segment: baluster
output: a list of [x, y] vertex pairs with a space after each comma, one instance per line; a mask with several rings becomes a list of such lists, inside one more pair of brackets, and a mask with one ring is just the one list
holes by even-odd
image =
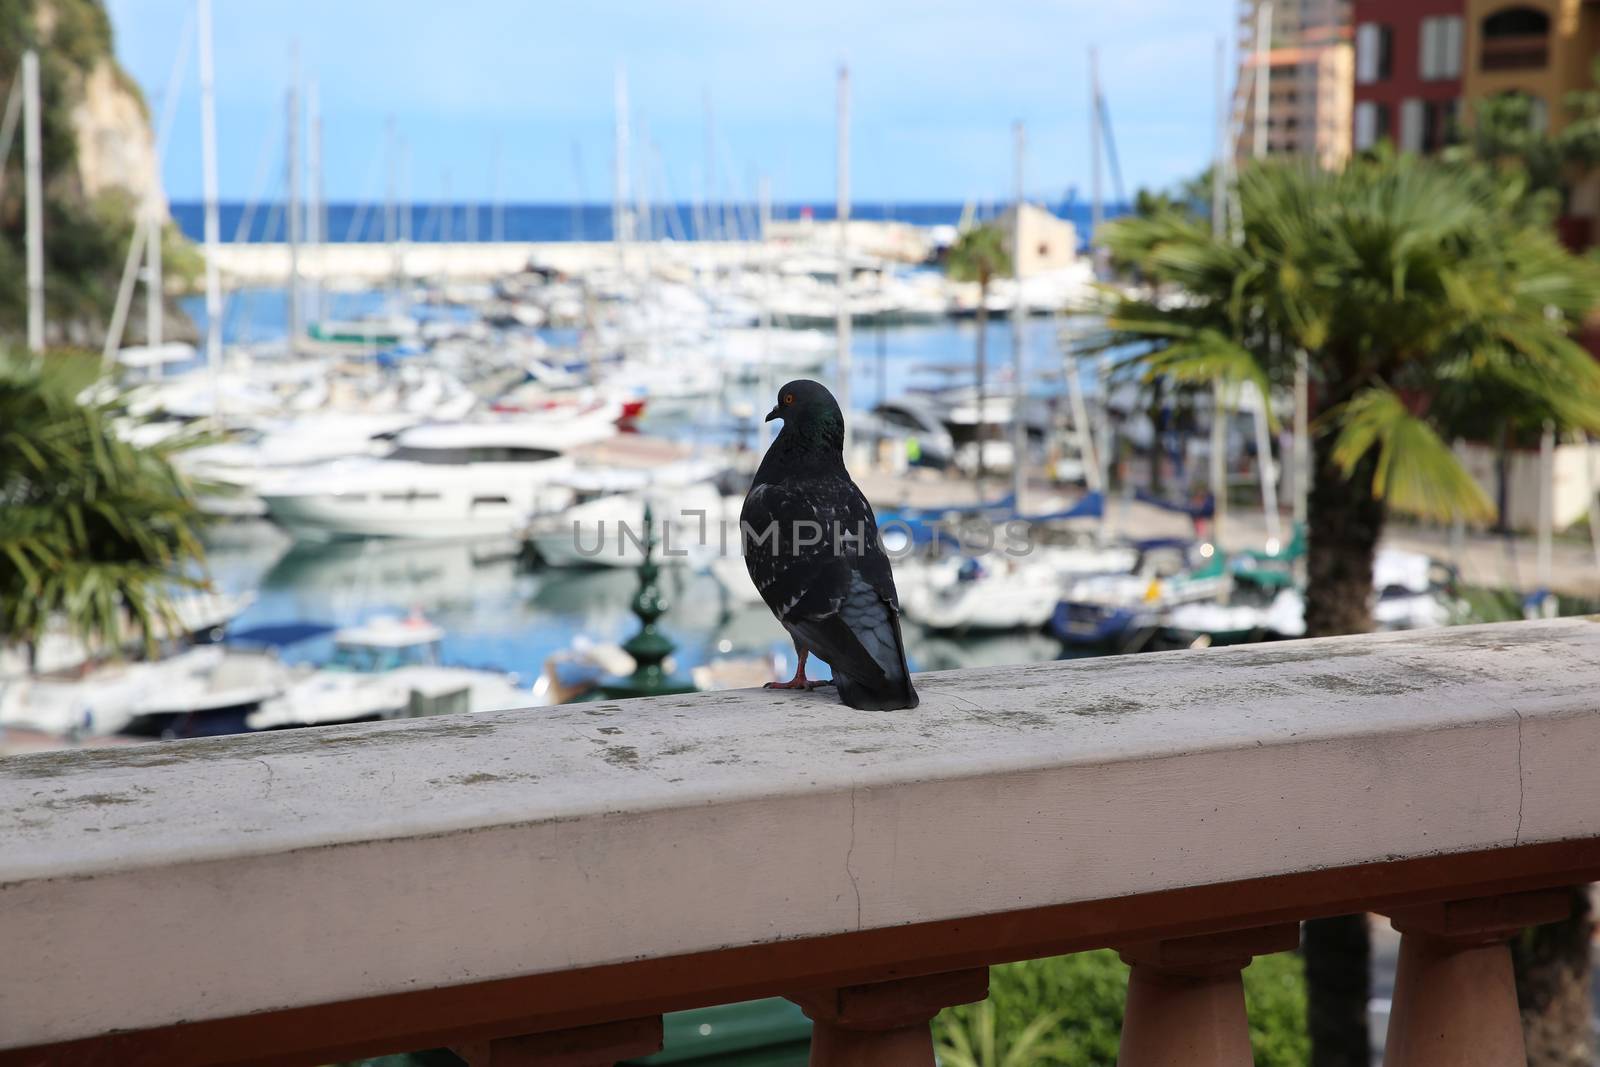
[[1252, 1056], [1240, 973], [1253, 956], [1292, 949], [1299, 944], [1298, 924], [1281, 924], [1261, 928], [1129, 945], [1119, 950], [1122, 958], [1131, 968], [1118, 1060], [1119, 1067], [1250, 1067]]
[[663, 1043], [662, 1018], [658, 1015], [534, 1034], [486, 1040], [459, 1045], [453, 1049], [470, 1067], [613, 1067], [620, 1060], [646, 1055], [660, 1050]]
[[865, 985], [810, 991], [789, 997], [814, 1021], [810, 1055], [810, 1067], [931, 1067], [935, 1063], [929, 1022], [944, 1007], [984, 1000], [988, 993], [988, 968], [978, 968]]
[[1538, 891], [1425, 905], [1390, 911], [1391, 923], [1403, 934], [1384, 1060], [1387, 1067], [1502, 1067], [1527, 1064], [1508, 939], [1525, 927], [1564, 919], [1571, 908], [1567, 890]]

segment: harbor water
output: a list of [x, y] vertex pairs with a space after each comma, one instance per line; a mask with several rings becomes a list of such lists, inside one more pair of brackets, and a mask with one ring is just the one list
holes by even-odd
[[[266, 521], [227, 522], [212, 530], [209, 557], [213, 579], [224, 592], [255, 592], [256, 600], [234, 624], [235, 631], [281, 623], [355, 624], [379, 615], [422, 614], [444, 629], [443, 655], [447, 662], [513, 671], [528, 685], [551, 655], [583, 642], [621, 643], [639, 626], [629, 607], [638, 576], [629, 569], [542, 569], [519, 561], [514, 545], [380, 540], [295, 542]], [[779, 671], [793, 669], [791, 642], [764, 606], [729, 609], [720, 586], [709, 575], [676, 566], [664, 569], [662, 583], [671, 607], [660, 625], [679, 647], [674, 661], [683, 672], [717, 657], [767, 655], [780, 656]], [[853, 330], [853, 399], [862, 408], [919, 384], [943, 384], [952, 373], [970, 374], [978, 327], [970, 320]], [[905, 636], [913, 670], [1045, 660], [1061, 655], [1060, 644], [1039, 632], [965, 638], [924, 632], [908, 621]], [[753, 445], [753, 419], [771, 406], [771, 397], [746, 384], [705, 405], [648, 414], [641, 429], [691, 443], [722, 443], [742, 437]], [[287, 326], [287, 294], [281, 289], [244, 289], [228, 294], [223, 335], [228, 343], [262, 343], [282, 338]], [[1052, 319], [1026, 320], [1024, 353], [1030, 391], [1045, 392], [1046, 376], [1062, 365]], [[1010, 389], [1011, 323], [995, 318], [988, 325], [989, 381], [996, 391]], [[356, 318], [383, 310], [386, 293], [362, 291], [325, 293], [330, 318]], [[323, 636], [282, 650], [287, 662], [321, 662], [331, 651], [331, 639]], [[182, 305], [203, 333], [206, 325], [203, 299], [191, 296]], [[572, 346], [576, 335], [571, 330], [545, 330], [540, 333], [555, 348]], [[449, 313], [419, 306], [418, 315]]]
[[[414, 242], [507, 240], [513, 242], [610, 241], [614, 235], [611, 204], [552, 204], [416, 203], [398, 209], [397, 231]], [[680, 240], [747, 238], [757, 231], [758, 210], [753, 203], [729, 203], [708, 211], [703, 204], [678, 203], [650, 205], [650, 227], [661, 234]], [[287, 240], [287, 216], [281, 204], [220, 203], [219, 230], [227, 241], [278, 242]], [[969, 206], [962, 203], [856, 203], [850, 216], [857, 221], [893, 221], [918, 226], [958, 225]], [[335, 243], [383, 241], [387, 214], [382, 203], [329, 203], [326, 210], [328, 240]], [[808, 217], [824, 222], [836, 217], [833, 203], [775, 204], [771, 216], [778, 222]], [[203, 204], [182, 201], [171, 204], [172, 219], [190, 240], [203, 241]], [[1052, 212], [1075, 223], [1080, 235], [1088, 234], [1092, 211], [1089, 202], [1077, 200], [1070, 190], [1061, 202], [1051, 205]], [[978, 220], [994, 218], [1000, 207], [988, 203], [969, 205]], [[1129, 211], [1126, 205], [1113, 204], [1103, 207], [1104, 218], [1114, 218]]]

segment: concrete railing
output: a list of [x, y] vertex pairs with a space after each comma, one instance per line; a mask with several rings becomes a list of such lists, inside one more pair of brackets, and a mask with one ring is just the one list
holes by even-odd
[[827, 693], [732, 692], [0, 760], [0, 1064], [306, 1062], [450, 1044], [475, 1063], [606, 1063], [652, 1046], [664, 1011], [778, 994], [796, 999], [814, 1019], [813, 1063], [931, 1063], [926, 1020], [941, 1006], [983, 997], [991, 964], [1111, 945], [1133, 963], [1122, 1063], [1248, 1063], [1239, 969], [1252, 954], [1294, 946], [1299, 920], [1366, 909], [1390, 913], [1404, 934], [1389, 1064], [1516, 1062], [1521, 1040], [1504, 936], [1553, 915], [1554, 888], [1600, 878], [1600, 624], [1566, 620], [924, 675], [915, 712], [852, 712]]

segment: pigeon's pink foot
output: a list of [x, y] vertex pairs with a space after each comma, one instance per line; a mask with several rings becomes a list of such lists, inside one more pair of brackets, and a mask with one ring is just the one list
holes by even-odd
[[807, 689], [814, 687], [817, 683], [805, 679], [805, 675], [801, 674], [787, 682], [766, 682], [763, 688], [780, 690]]
[[765, 683], [764, 688], [785, 690], [798, 689], [809, 690], [819, 684], [824, 684], [808, 680], [805, 674], [805, 667], [809, 654], [808, 650], [800, 652], [795, 675], [789, 682], [771, 682]]

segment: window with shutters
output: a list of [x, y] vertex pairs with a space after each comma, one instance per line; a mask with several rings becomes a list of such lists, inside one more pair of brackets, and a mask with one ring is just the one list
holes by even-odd
[[1361, 101], [1356, 104], [1354, 114], [1354, 146], [1356, 150], [1363, 151], [1374, 147], [1378, 140], [1377, 129], [1377, 113], [1380, 106], [1372, 101]]
[[1356, 29], [1356, 80], [1358, 84], [1372, 84], [1391, 77], [1392, 57], [1392, 31], [1389, 26], [1377, 23], [1362, 23]]
[[1459, 78], [1461, 74], [1462, 18], [1452, 15], [1424, 18], [1421, 22], [1419, 57], [1419, 75], [1424, 80], [1443, 80]]
[[1424, 102], [1418, 99], [1407, 99], [1401, 102], [1398, 144], [1400, 150], [1406, 152], [1420, 152], [1423, 147], [1424, 119]]

